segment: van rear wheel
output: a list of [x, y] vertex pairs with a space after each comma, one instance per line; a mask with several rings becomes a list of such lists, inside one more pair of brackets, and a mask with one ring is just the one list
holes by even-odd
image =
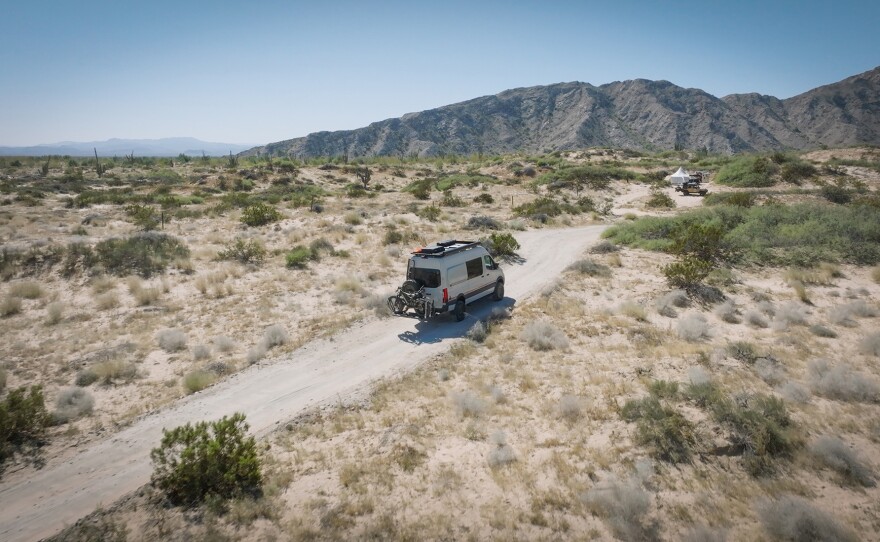
[[462, 298], [456, 301], [453, 312], [457, 321], [462, 321], [465, 317], [465, 302]]
[[499, 280], [496, 284], [493, 294], [493, 300], [498, 301], [502, 300], [504, 297], [504, 286], [503, 282]]

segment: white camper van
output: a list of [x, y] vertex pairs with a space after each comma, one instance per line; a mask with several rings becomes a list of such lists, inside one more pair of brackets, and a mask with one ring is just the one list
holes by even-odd
[[465, 318], [465, 305], [491, 294], [494, 300], [501, 300], [504, 296], [504, 273], [482, 245], [478, 242], [449, 240], [424, 247], [413, 252], [408, 263], [406, 281], [395, 296], [389, 297], [389, 305], [395, 313], [400, 314], [413, 307], [420, 316], [427, 318], [435, 314], [451, 311], [459, 322]]

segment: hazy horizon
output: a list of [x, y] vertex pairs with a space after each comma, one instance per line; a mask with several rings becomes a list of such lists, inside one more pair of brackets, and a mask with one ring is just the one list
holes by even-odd
[[296, 2], [226, 3], [218, 10], [213, 3], [174, 3], [163, 0], [126, 6], [106, 0], [87, 0], [82, 3], [23, 2], [5, 6], [9, 28], [0, 37], [0, 52], [7, 82], [0, 91], [0, 146], [28, 146], [66, 142], [192, 137], [208, 142], [255, 145], [299, 137], [315, 132], [360, 128], [374, 122], [518, 88], [577, 80], [598, 85], [629, 79], [667, 80], [684, 88], [699, 88], [715, 96], [755, 92], [784, 99], [877, 67], [880, 39], [872, 27], [880, 17], [880, 4], [799, 2], [761, 3], [750, 1], [720, 7], [690, 0], [661, 5], [632, 2], [483, 2], [476, 4], [455, 1], [433, 6], [392, 1], [376, 5], [346, 1], [317, 5]]

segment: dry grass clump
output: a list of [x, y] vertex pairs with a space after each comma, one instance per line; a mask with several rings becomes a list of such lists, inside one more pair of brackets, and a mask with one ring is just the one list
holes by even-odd
[[392, 312], [388, 304], [387, 300], [390, 294], [375, 294], [365, 297], [362, 301], [362, 305], [364, 309], [371, 310], [380, 318], [386, 318], [392, 316]]
[[7, 295], [0, 304], [0, 317], [6, 317], [21, 313], [22, 308], [22, 303], [21, 298], [11, 295]]
[[740, 323], [737, 307], [730, 299], [718, 306], [715, 310], [715, 314], [718, 318], [727, 323], [736, 324]]
[[797, 382], [792, 381], [788, 381], [776, 388], [776, 392], [780, 394], [785, 400], [795, 403], [807, 403], [811, 397], [811, 393], [809, 389]]
[[279, 324], [275, 324], [267, 327], [264, 331], [263, 341], [268, 349], [285, 344], [289, 339], [288, 334], [284, 327]]
[[491, 435], [489, 440], [492, 447], [489, 453], [487, 460], [491, 468], [499, 468], [510, 464], [516, 461], [516, 455], [513, 449], [507, 442], [507, 438], [504, 431], [498, 430]]
[[478, 343], [483, 343], [489, 335], [489, 328], [483, 321], [478, 321], [466, 332], [466, 337], [471, 340]]
[[91, 287], [94, 294], [102, 294], [115, 289], [117, 285], [117, 281], [116, 277], [106, 275], [102, 275], [93, 279], [91, 282]]
[[268, 349], [264, 342], [260, 341], [260, 342], [250, 348], [246, 354], [246, 360], [248, 364], [253, 364], [259, 361], [265, 357], [268, 351]]
[[235, 349], [236, 345], [233, 339], [226, 336], [218, 336], [211, 339], [214, 346], [218, 351], [224, 353], [228, 353]]
[[103, 384], [108, 385], [112, 384], [117, 381], [129, 382], [137, 377], [137, 368], [134, 364], [121, 360], [109, 360], [97, 363], [91, 368], [94, 373]]
[[787, 330], [790, 325], [805, 325], [807, 321], [806, 315], [800, 305], [794, 301], [783, 305], [776, 310], [772, 324], [773, 329], [778, 330]]
[[759, 377], [765, 382], [770, 385], [775, 385], [779, 384], [785, 380], [786, 374], [780, 363], [774, 359], [769, 357], [760, 357], [755, 362], [754, 368]]
[[871, 277], [874, 282], [880, 284], [880, 265], [879, 265], [872, 268], [871, 273]]
[[647, 321], [647, 311], [643, 306], [633, 301], [624, 301], [618, 306], [617, 311], [618, 313], [632, 318], [638, 321], [644, 322]]
[[577, 396], [567, 394], [560, 397], [558, 404], [558, 409], [561, 417], [570, 422], [574, 422], [581, 418], [584, 409], [583, 400]]
[[602, 277], [604, 278], [611, 277], [612, 273], [610, 268], [606, 265], [597, 263], [590, 259], [582, 259], [576, 261], [568, 266], [566, 270], [592, 277]]
[[45, 319], [47, 325], [56, 325], [61, 321], [63, 317], [63, 313], [64, 305], [60, 302], [53, 302], [48, 304], [46, 308], [46, 321]]
[[127, 283], [129, 291], [138, 306], [148, 306], [154, 304], [161, 296], [162, 292], [162, 288], [158, 287], [147, 287], [139, 277], [132, 276], [127, 279]]
[[564, 350], [569, 347], [569, 342], [565, 333], [550, 322], [543, 319], [530, 322], [525, 325], [521, 334], [521, 339], [525, 341], [532, 349], [539, 351], [547, 351], [557, 349]]
[[859, 351], [863, 354], [873, 356], [880, 356], [880, 332], [876, 332], [865, 337], [859, 342]]
[[183, 378], [182, 384], [187, 394], [191, 394], [206, 388], [215, 382], [217, 378], [217, 376], [214, 372], [202, 369], [199, 369], [188, 373]]
[[582, 500], [591, 510], [605, 518], [615, 536], [622, 540], [655, 540], [659, 539], [658, 525], [648, 517], [651, 501], [651, 496], [643, 487], [643, 482], [635, 477], [621, 480], [614, 476], [609, 476], [607, 480], [598, 484], [583, 495]]
[[678, 289], [665, 294], [655, 302], [655, 308], [659, 314], [666, 317], [673, 318], [677, 316], [677, 313], [674, 307], [683, 308], [689, 306], [690, 302], [686, 292], [683, 290]]
[[452, 398], [459, 416], [464, 417], [472, 417], [474, 418], [482, 416], [486, 410], [486, 403], [481, 397], [471, 390], [452, 394]]
[[873, 473], [869, 466], [860, 459], [857, 454], [853, 451], [837, 436], [825, 435], [814, 441], [809, 448], [810, 453], [823, 465], [837, 471], [849, 484], [871, 487], [875, 486]]
[[95, 304], [97, 309], [102, 311], [116, 308], [120, 305], [118, 294], [114, 291], [107, 291], [107, 292], [99, 294], [95, 296]]
[[868, 306], [864, 300], [856, 300], [847, 304], [836, 307], [829, 312], [829, 319], [833, 324], [847, 326], [852, 326], [856, 324], [852, 317], [860, 317], [864, 318], [877, 316], [878, 312], [875, 308]]
[[854, 542], [859, 538], [848, 529], [840, 525], [834, 518], [823, 511], [816, 508], [802, 498], [791, 496], [785, 496], [776, 501], [760, 503], [758, 513], [763, 528], [772, 539], [790, 541], [817, 541]]
[[613, 243], [609, 241], [605, 240], [600, 242], [589, 249], [590, 254], [605, 254], [617, 252], [620, 250], [618, 246]]
[[830, 366], [826, 360], [818, 359], [811, 361], [808, 365], [808, 371], [811, 387], [815, 393], [831, 399], [854, 402], [875, 402], [880, 400], [880, 386], [873, 380], [844, 364], [834, 366]]
[[828, 338], [835, 338], [839, 335], [835, 331], [823, 325], [819, 324], [815, 324], [809, 327], [809, 331], [815, 335], [819, 337]]
[[209, 358], [211, 353], [210, 349], [207, 345], [203, 344], [198, 344], [192, 347], [192, 353], [194, 361], [199, 361], [204, 360]]
[[749, 364], [753, 364], [759, 356], [756, 348], [753, 344], [746, 341], [733, 341], [726, 346], [726, 353], [739, 361]]
[[64, 390], [60, 393], [56, 401], [56, 408], [52, 413], [52, 419], [54, 423], [59, 424], [67, 423], [83, 416], [89, 414], [93, 411], [94, 404], [94, 400], [92, 396], [88, 391], [81, 387], [72, 387]]
[[700, 313], [693, 312], [686, 315], [678, 321], [676, 328], [677, 333], [679, 337], [687, 341], [692, 342], [699, 341], [709, 337], [709, 327], [706, 318]]
[[768, 325], [767, 319], [760, 312], [753, 310], [749, 310], [744, 314], [744, 318], [747, 323], [752, 326], [758, 328], [766, 328]]
[[16, 297], [33, 300], [41, 298], [44, 294], [44, 291], [42, 287], [39, 283], [32, 281], [23, 281], [11, 285], [9, 290], [10, 294]]
[[810, 269], [798, 268], [789, 269], [785, 274], [786, 281], [790, 283], [798, 282], [809, 285], [829, 285], [833, 283], [833, 279], [843, 276], [838, 266], [830, 263], [822, 263], [819, 267]]
[[363, 224], [363, 218], [360, 213], [354, 211], [350, 211], [344, 215], [344, 223], [352, 226], [355, 226]]
[[157, 340], [160, 348], [166, 352], [173, 353], [182, 350], [186, 347], [187, 338], [185, 333], [181, 330], [177, 328], [167, 328], [160, 331], [157, 335]]

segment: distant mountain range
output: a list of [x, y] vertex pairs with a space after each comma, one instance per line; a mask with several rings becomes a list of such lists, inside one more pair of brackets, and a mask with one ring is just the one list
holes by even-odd
[[395, 156], [526, 152], [533, 153], [601, 146], [652, 151], [676, 149], [705, 149], [714, 153], [725, 153], [880, 144], [880, 67], [785, 100], [758, 94], [736, 94], [718, 98], [698, 89], [685, 89], [667, 81], [633, 80], [596, 86], [578, 82], [515, 89], [451, 105], [378, 122], [356, 130], [315, 133], [250, 149], [245, 153], [295, 157], [388, 155]]
[[0, 156], [43, 156], [48, 155], [93, 156], [95, 148], [100, 156], [108, 157], [117, 156], [121, 157], [132, 153], [136, 156], [177, 156], [181, 153], [190, 156], [200, 156], [204, 154], [210, 156], [218, 156], [230, 153], [237, 154], [250, 148], [250, 145], [206, 142], [193, 138], [182, 137], [178, 138], [146, 139], [110, 139], [105, 141], [89, 142], [65, 142], [25, 147], [0, 147]]

